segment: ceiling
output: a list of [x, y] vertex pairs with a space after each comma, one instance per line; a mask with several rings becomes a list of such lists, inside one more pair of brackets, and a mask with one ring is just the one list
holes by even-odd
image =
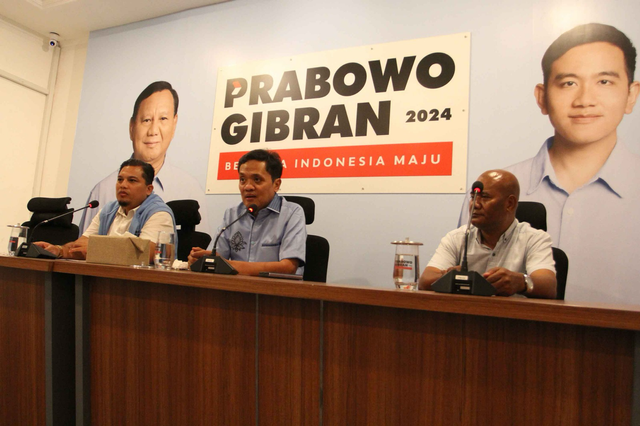
[[113, 27], [167, 15], [195, 8], [223, 2], [228, 0], [1, 0], [0, 5], [0, 16], [27, 29], [37, 33], [45, 37], [49, 37], [49, 32], [59, 33], [61, 42], [82, 39], [86, 39], [91, 31]]

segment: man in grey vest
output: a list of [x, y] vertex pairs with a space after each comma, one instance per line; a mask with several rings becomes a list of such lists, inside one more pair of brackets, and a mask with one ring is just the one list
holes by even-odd
[[118, 175], [116, 185], [116, 201], [108, 202], [93, 219], [90, 225], [80, 238], [63, 246], [50, 244], [45, 242], [34, 242], [39, 246], [61, 258], [86, 259], [89, 236], [94, 235], [105, 235], [114, 236], [123, 235], [127, 232], [150, 241], [150, 261], [152, 261], [155, 250], [155, 242], [159, 231], [164, 231], [176, 233], [175, 222], [172, 211], [159, 196], [153, 193], [154, 170], [151, 165], [140, 160], [130, 159], [122, 163]]

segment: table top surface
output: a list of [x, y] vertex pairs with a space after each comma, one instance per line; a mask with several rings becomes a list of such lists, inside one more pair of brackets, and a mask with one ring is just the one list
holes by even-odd
[[45, 260], [0, 256], [0, 267], [23, 269], [135, 281], [268, 295], [387, 307], [527, 320], [623, 329], [640, 331], [640, 306], [584, 303], [537, 299], [475, 296], [436, 293], [429, 291], [411, 291], [351, 285], [302, 281], [234, 275], [224, 275], [183, 271], [169, 271], [123, 266], [106, 265], [69, 260]]

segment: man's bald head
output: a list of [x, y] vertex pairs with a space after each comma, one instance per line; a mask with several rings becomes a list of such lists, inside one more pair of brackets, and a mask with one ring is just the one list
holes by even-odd
[[478, 179], [480, 181], [486, 186], [485, 180], [490, 181], [495, 185], [496, 189], [500, 191], [506, 198], [510, 195], [515, 196], [517, 202], [518, 201], [520, 192], [519, 183], [516, 177], [511, 173], [505, 170], [497, 169], [495, 170], [490, 170], [482, 173]]
[[482, 193], [476, 198], [476, 207], [472, 219], [472, 224], [483, 231], [503, 233], [510, 226], [514, 219], [519, 197], [519, 184], [517, 178], [510, 172], [503, 170], [490, 170], [481, 174], [478, 179], [484, 186]]

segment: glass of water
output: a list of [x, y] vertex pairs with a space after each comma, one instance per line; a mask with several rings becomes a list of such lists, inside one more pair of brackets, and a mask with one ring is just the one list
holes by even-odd
[[411, 241], [408, 237], [403, 241], [393, 241], [392, 244], [396, 245], [396, 251], [393, 272], [393, 277], [396, 288], [398, 289], [415, 291], [417, 288], [418, 280], [420, 272], [419, 267], [419, 247], [422, 243]]
[[8, 245], [8, 254], [15, 257], [20, 249], [21, 245], [27, 241], [27, 233], [29, 228], [18, 224], [16, 225], [8, 225], [11, 229]]
[[175, 243], [175, 236], [173, 232], [159, 231], [158, 236], [156, 241], [154, 265], [156, 269], [171, 269], [171, 268], [176, 256]]

